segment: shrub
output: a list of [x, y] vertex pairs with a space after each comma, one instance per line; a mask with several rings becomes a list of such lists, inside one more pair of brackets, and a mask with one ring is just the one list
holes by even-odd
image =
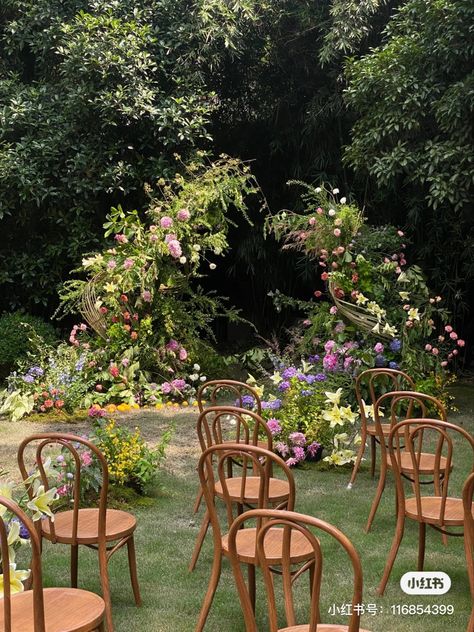
[[52, 325], [35, 316], [18, 312], [4, 313], [0, 318], [0, 377], [5, 377], [13, 368], [18, 362], [26, 358], [28, 351], [31, 351], [30, 340], [31, 330], [44, 339], [46, 343], [53, 344], [57, 338], [55, 330]]

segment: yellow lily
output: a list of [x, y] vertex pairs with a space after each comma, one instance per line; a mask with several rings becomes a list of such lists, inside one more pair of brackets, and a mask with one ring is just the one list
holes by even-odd
[[390, 335], [392, 337], [394, 337], [397, 333], [397, 329], [393, 326], [392, 326], [387, 323], [386, 323], [383, 329], [383, 333]]
[[342, 388], [338, 388], [336, 392], [325, 392], [326, 398], [326, 403], [334, 404], [335, 405], [339, 405], [341, 396], [342, 394]]
[[356, 304], [359, 305], [363, 305], [367, 303], [368, 302], [368, 298], [363, 295], [363, 294], [359, 292], [357, 295], [356, 300]]
[[[14, 487], [13, 483], [3, 482], [0, 481], [0, 496], [2, 496], [8, 499], [12, 499], [12, 497], [13, 487]], [[4, 505], [0, 505], [0, 518], [6, 513], [7, 509]]]
[[344, 425], [344, 420], [341, 414], [340, 408], [335, 404], [332, 409], [324, 411], [323, 416], [324, 419], [330, 422], [330, 427], [333, 428], [338, 425]]
[[[27, 579], [30, 575], [30, 570], [16, 570], [16, 564], [12, 563], [11, 562], [9, 570], [9, 575], [8, 579], [10, 587], [10, 593], [13, 594], [19, 593], [24, 591], [24, 586], [22, 582]], [[0, 598], [3, 598], [4, 594], [5, 574], [0, 574]]]
[[419, 310], [416, 308], [412, 308], [408, 311], [408, 315], [409, 319], [419, 321], [420, 319]]
[[37, 491], [34, 498], [27, 503], [27, 508], [34, 512], [32, 519], [35, 521], [41, 519], [42, 515], [47, 515], [54, 521], [54, 516], [49, 506], [50, 503], [57, 499], [56, 488], [52, 488], [46, 492], [44, 487], [42, 484]]
[[411, 292], [405, 291], [399, 291], [399, 295], [400, 297], [403, 301], [407, 301], [409, 299], [410, 293]]
[[344, 419], [353, 424], [357, 418], [358, 414], [353, 411], [352, 410], [350, 405], [348, 405], [348, 406], [340, 408], [341, 416]]

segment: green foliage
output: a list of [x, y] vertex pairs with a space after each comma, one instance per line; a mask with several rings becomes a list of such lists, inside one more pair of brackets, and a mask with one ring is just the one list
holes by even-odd
[[9, 373], [17, 362], [25, 359], [31, 347], [30, 339], [32, 330], [48, 344], [53, 344], [57, 338], [55, 330], [52, 325], [42, 320], [41, 318], [19, 312], [5, 313], [0, 317], [0, 377]]
[[474, 278], [472, 240], [474, 226], [471, 208], [474, 158], [472, 128], [474, 81], [473, 73], [474, 49], [471, 28], [474, 16], [474, 6], [467, 0], [442, 0], [435, 2], [408, 0], [391, 19], [385, 33], [385, 43], [361, 59], [349, 61], [346, 68], [348, 84], [346, 101], [359, 117], [353, 126], [351, 143], [346, 152], [346, 161], [361, 173], [368, 173], [388, 197], [402, 190], [401, 201], [409, 210], [407, 220], [415, 226], [417, 233], [418, 255], [457, 311], [463, 306], [460, 300]]

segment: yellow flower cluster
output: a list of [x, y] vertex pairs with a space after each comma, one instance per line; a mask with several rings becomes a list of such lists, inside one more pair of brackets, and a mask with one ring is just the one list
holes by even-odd
[[138, 429], [132, 434], [124, 431], [120, 428], [117, 428], [114, 420], [110, 420], [104, 428], [104, 436], [102, 436], [99, 446], [106, 459], [108, 466], [109, 474], [117, 483], [122, 484], [133, 477], [134, 471], [139, 460], [141, 459], [143, 443]]

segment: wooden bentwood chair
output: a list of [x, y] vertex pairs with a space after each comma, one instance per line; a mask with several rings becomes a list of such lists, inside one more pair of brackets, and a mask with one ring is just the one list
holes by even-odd
[[[361, 441], [349, 484], [347, 488], [351, 489], [355, 481], [366, 446], [367, 438], [370, 437], [371, 455], [371, 476], [374, 477], [376, 461], [376, 445], [379, 441], [376, 428], [375, 423], [369, 423], [368, 417], [364, 403], [364, 390], [366, 390], [369, 397], [370, 405], [374, 406], [377, 400], [384, 392], [391, 391], [409, 391], [414, 390], [415, 386], [414, 382], [411, 377], [402, 371], [385, 368], [363, 370], [357, 377], [355, 383], [356, 396], [360, 412], [361, 426]], [[382, 424], [383, 434], [386, 440], [390, 432], [390, 424]]]
[[[11, 594], [10, 580], [3, 580], [3, 605], [0, 609], [0, 631], [5, 632], [91, 632], [95, 630], [104, 631], [104, 618], [105, 604], [101, 597], [91, 592], [74, 588], [42, 588], [41, 543], [34, 523], [13, 501], [0, 496], [0, 504], [19, 520], [28, 531], [31, 547], [31, 578], [34, 589]], [[3, 577], [8, 577], [11, 561], [7, 539], [8, 535], [4, 521], [0, 518], [0, 546]]]
[[[248, 397], [252, 398], [255, 411], [258, 415], [261, 415], [261, 401], [255, 389], [245, 383], [228, 379], [221, 379], [217, 380], [213, 380], [203, 383], [199, 388], [196, 396], [199, 412], [202, 413], [208, 401], [210, 405], [206, 407], [215, 407], [219, 405], [219, 397], [227, 397], [234, 400], [232, 404], [228, 402], [224, 405], [232, 405], [243, 409], [248, 407], [245, 404], [244, 397]], [[198, 512], [202, 499], [202, 490], [199, 488], [194, 505], [194, 513]], [[266, 449], [266, 444], [260, 446]]]
[[[293, 510], [295, 499], [295, 487], [293, 475], [289, 468], [279, 456], [257, 446], [233, 443], [210, 446], [200, 457], [198, 469], [212, 528], [214, 548], [212, 569], [208, 587], [201, 610], [195, 632], [202, 632], [211, 606], [221, 573], [222, 557], [229, 557], [228, 535], [223, 532], [216, 505], [216, 499], [221, 498], [225, 506], [227, 521], [227, 532], [238, 513], [235, 509], [240, 505], [252, 504], [260, 508], [269, 508], [276, 500], [275, 496], [270, 503], [270, 480], [281, 482], [282, 487], [281, 506]], [[240, 529], [236, 537], [237, 556], [240, 563], [245, 563], [248, 567], [250, 602], [255, 605], [255, 568], [258, 563], [256, 556], [256, 541], [260, 524], [256, 526]], [[312, 551], [310, 545], [301, 534], [295, 533], [288, 545], [289, 549], [286, 553], [294, 564], [304, 563], [311, 559]], [[283, 529], [273, 529], [269, 535], [269, 543], [270, 559], [273, 566], [281, 566], [283, 559]], [[241, 460], [242, 470], [241, 475], [238, 479], [228, 478], [228, 463], [237, 459]], [[247, 472], [251, 473], [250, 480], [258, 480], [258, 489], [248, 496]], [[274, 478], [273, 469], [279, 472], [282, 478]], [[270, 507], [278, 510], [280, 507]]]
[[[98, 448], [88, 440], [71, 434], [54, 433], [34, 434], [22, 441], [18, 451], [18, 462], [23, 481], [29, 477], [25, 463], [25, 452], [28, 447], [36, 446], [35, 455], [35, 464], [39, 471], [42, 483], [47, 491], [49, 487], [48, 477], [43, 465], [43, 452], [47, 446], [58, 446], [69, 451], [75, 466], [72, 482], [73, 509], [55, 512], [54, 520], [47, 518], [38, 523], [40, 539], [45, 538], [54, 544], [58, 543], [71, 545], [71, 586], [76, 589], [78, 581], [78, 553], [79, 545], [85, 545], [98, 551], [100, 578], [103, 596], [105, 603], [106, 620], [108, 632], [113, 632], [111, 598], [108, 569], [109, 558], [123, 546], [127, 544], [130, 575], [136, 606], [141, 605], [141, 600], [137, 574], [134, 540], [134, 534], [136, 527], [136, 518], [131, 514], [122, 510], [107, 509], [108, 471], [106, 460]], [[102, 480], [99, 499], [99, 506], [95, 508], [80, 508], [81, 470], [81, 461], [78, 451], [79, 446], [84, 446], [97, 461], [101, 470]], [[32, 491], [30, 486], [27, 490], [31, 497]]]
[[[257, 413], [232, 406], [214, 406], [201, 411], [197, 424], [197, 433], [202, 452], [216, 444], [236, 443], [254, 445], [272, 452], [272, 435], [266, 423]], [[189, 567], [190, 572], [194, 570], [210, 523], [208, 511], [206, 509], [196, 541]], [[281, 502], [282, 494], [288, 496], [289, 488], [282, 489], [283, 481], [270, 479], [269, 502]], [[232, 483], [229, 482], [229, 488], [238, 490], [234, 502], [238, 502], [241, 480], [234, 476], [234, 468], [241, 465], [238, 461], [228, 460], [227, 465], [229, 478], [234, 477]], [[251, 498], [258, 499], [258, 479], [246, 476], [246, 497], [252, 507]], [[259, 438], [264, 436], [264, 440]], [[200, 492], [202, 496], [202, 486]]]
[[[253, 605], [242, 575], [238, 545], [239, 535], [247, 529], [242, 529], [247, 520], [257, 520], [260, 524], [257, 539], [257, 561], [262, 570], [267, 596], [269, 626], [264, 628], [270, 632], [368, 632], [360, 629], [360, 610], [357, 606], [362, 603], [362, 569], [360, 559], [354, 547], [345, 535], [335, 527], [319, 519], [291, 511], [256, 509], [239, 516], [231, 526], [228, 541], [229, 554], [243, 612], [246, 632], [258, 632]], [[327, 533], [337, 540], [349, 556], [354, 577], [352, 608], [349, 625], [321, 624], [319, 603], [321, 586], [323, 559], [320, 541], [309, 528], [311, 527]], [[304, 571], [310, 569], [310, 624], [297, 625], [296, 620], [293, 587], [294, 582]], [[278, 628], [278, 601], [275, 592], [272, 545], [274, 531], [279, 531], [282, 542], [281, 572], [283, 589], [286, 627]], [[310, 551], [305, 564], [299, 571], [295, 572], [294, 561], [290, 555], [290, 542], [297, 538], [303, 542]]]
[[[461, 427], [448, 422], [430, 419], [411, 419], [397, 423], [392, 429], [389, 436], [389, 451], [396, 484], [397, 500], [397, 520], [395, 534], [381, 581], [378, 588], [378, 594], [383, 594], [393, 566], [404, 532], [406, 517], [419, 523], [418, 571], [422, 571], [424, 566], [426, 525], [448, 536], [464, 536], [462, 531], [448, 531], [446, 527], [462, 528], [464, 524], [463, 498], [449, 496], [449, 481], [452, 462], [453, 444], [453, 436], [458, 435], [468, 443], [472, 451], [474, 464], [474, 437]], [[433, 481], [434, 494], [421, 493], [421, 485], [425, 475], [420, 465], [424, 446], [436, 442], [436, 448], [433, 472], [429, 476]], [[404, 479], [402, 475], [402, 460], [404, 452], [409, 452], [413, 476], [413, 486], [412, 495], [407, 496], [404, 487]], [[441, 464], [442, 456], [446, 459], [444, 469]], [[401, 447], [402, 440], [405, 445]]]
[[473, 506], [474, 484], [474, 473], [471, 473], [465, 482], [463, 489], [464, 528], [464, 542], [470, 589], [472, 604], [471, 615], [468, 623], [467, 632], [474, 632], [474, 523]]
[[[381, 450], [381, 462], [378, 486], [371, 508], [366, 527], [366, 532], [369, 532], [371, 527], [385, 487], [387, 472], [392, 467], [385, 442], [386, 438], [382, 430], [388, 426], [390, 430], [399, 421], [410, 418], [433, 418], [433, 412], [436, 413], [436, 418], [447, 422], [446, 409], [440, 401], [431, 396], [413, 391], [397, 391], [386, 393], [379, 398], [374, 406], [375, 425]], [[434, 474], [435, 453], [421, 453], [418, 464], [420, 472], [424, 475]], [[402, 476], [413, 482], [413, 470], [409, 451], [407, 450], [401, 453], [401, 468]], [[381, 410], [388, 407], [387, 416], [389, 420], [389, 424], [382, 424], [381, 420], [382, 416]], [[444, 475], [446, 464], [445, 458], [441, 456], [440, 471]], [[424, 484], [431, 484], [428, 479]], [[435, 485], [440, 482], [434, 480]]]

